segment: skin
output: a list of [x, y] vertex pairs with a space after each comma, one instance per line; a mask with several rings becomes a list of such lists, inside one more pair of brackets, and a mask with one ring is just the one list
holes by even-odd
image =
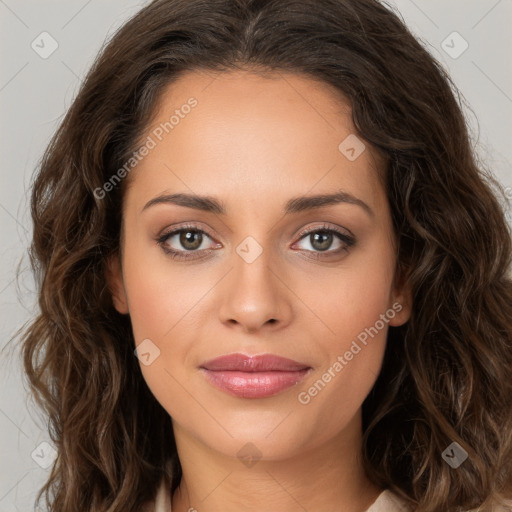
[[[184, 477], [172, 500], [172, 512], [208, 512], [248, 510], [329, 512], [334, 511], [361, 512], [368, 508], [382, 491], [368, 480], [361, 465], [361, 405], [373, 386], [381, 368], [389, 325], [400, 326], [410, 318], [411, 291], [396, 284], [396, 244], [386, 192], [378, 176], [380, 157], [370, 146], [353, 162], [337, 149], [346, 136], [355, 133], [349, 105], [337, 90], [303, 76], [279, 73], [264, 77], [248, 71], [215, 74], [190, 71], [164, 90], [144, 138], [193, 96], [199, 102], [132, 171], [123, 206], [122, 258], [111, 258], [107, 277], [117, 311], [130, 315], [136, 344], [148, 338], [161, 352], [149, 366], [141, 364], [142, 373], [153, 394], [171, 417]], [[276, 396], [257, 399], [234, 397], [212, 386], [199, 371], [200, 363], [234, 351], [250, 355], [271, 353], [306, 363], [313, 368], [303, 381]], [[307, 405], [298, 402], [298, 394], [308, 390], [350, 347], [353, 340], [398, 302], [402, 309]], [[190, 222], [206, 233], [191, 260], [174, 260], [155, 241], [163, 233]], [[351, 194], [370, 206], [373, 216], [356, 204], [340, 203], [284, 216], [284, 204], [293, 197], [332, 193], [341, 190]], [[179, 192], [214, 196], [227, 208], [223, 215], [171, 204], [157, 204], [142, 211], [146, 203], [159, 195]], [[356, 236], [356, 244], [337, 254], [332, 254], [345, 244], [334, 235], [326, 252], [309, 235], [299, 236], [304, 229], [322, 230], [325, 224]], [[248, 235], [254, 238], [264, 251], [250, 264], [235, 251]], [[260, 458], [250, 468], [236, 454], [248, 443], [257, 448]], [[167, 246], [189, 254], [177, 234], [166, 240]]]

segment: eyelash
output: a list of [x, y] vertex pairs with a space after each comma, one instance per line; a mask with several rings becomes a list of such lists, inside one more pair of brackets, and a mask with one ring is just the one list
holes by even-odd
[[[180, 260], [197, 259], [197, 256], [193, 256], [194, 253], [203, 252], [207, 255], [211, 253], [214, 249], [204, 249], [200, 251], [178, 251], [174, 249], [169, 249], [165, 244], [171, 236], [184, 232], [191, 231], [206, 235], [210, 238], [212, 238], [209, 234], [197, 226], [192, 224], [188, 224], [177, 229], [164, 233], [156, 239], [157, 244], [161, 247], [163, 251], [173, 259]], [[311, 256], [315, 259], [320, 259], [339, 254], [343, 252], [348, 252], [350, 248], [354, 246], [356, 242], [356, 238], [328, 225], [303, 231], [299, 235], [299, 241], [314, 233], [332, 233], [336, 235], [338, 239], [346, 245], [334, 251], [305, 251], [318, 255], [316, 256]]]

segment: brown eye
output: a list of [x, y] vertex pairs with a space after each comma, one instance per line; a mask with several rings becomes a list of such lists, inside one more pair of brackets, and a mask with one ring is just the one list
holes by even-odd
[[212, 244], [204, 244], [207, 238], [211, 238], [207, 233], [195, 226], [183, 226], [178, 229], [174, 229], [163, 234], [156, 240], [164, 252], [175, 259], [199, 258], [199, 252], [203, 255], [211, 251]]
[[333, 242], [334, 238], [333, 234], [326, 231], [318, 231], [320, 232], [313, 233], [309, 235], [312, 247], [320, 251], [324, 251], [328, 250], [331, 246]]
[[202, 233], [198, 231], [192, 230], [184, 230], [180, 232], [179, 241], [182, 247], [188, 250], [197, 250], [201, 246], [202, 240]]
[[[301, 237], [300, 240], [309, 242], [310, 249], [306, 247], [304, 250], [311, 253], [316, 258], [327, 257], [340, 254], [347, 251], [355, 245], [356, 241], [355, 237], [331, 227], [327, 226], [322, 226], [324, 227], [309, 230], [301, 233]], [[331, 250], [332, 245], [336, 245], [336, 241], [338, 242], [338, 246]]]

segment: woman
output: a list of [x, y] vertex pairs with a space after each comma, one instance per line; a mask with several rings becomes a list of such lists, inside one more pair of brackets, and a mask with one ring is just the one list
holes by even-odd
[[24, 360], [31, 387], [49, 416], [58, 457], [44, 491], [50, 511], [173, 511], [295, 510], [356, 512], [493, 510], [511, 505], [512, 489], [512, 324], [511, 241], [503, 211], [492, 187], [501, 187], [476, 164], [465, 122], [448, 76], [390, 9], [374, 0], [155, 0], [125, 24], [103, 49], [44, 156], [32, 189], [33, 266], [40, 279], [40, 312], [23, 337]]

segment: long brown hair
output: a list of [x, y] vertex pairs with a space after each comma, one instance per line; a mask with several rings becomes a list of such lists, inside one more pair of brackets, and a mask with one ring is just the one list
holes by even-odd
[[[488, 511], [493, 501], [512, 495], [512, 323], [511, 236], [498, 195], [506, 199], [501, 186], [474, 154], [458, 91], [441, 65], [417, 41], [391, 7], [373, 0], [155, 0], [130, 19], [103, 48], [39, 164], [32, 191], [33, 242], [30, 252], [32, 267], [38, 278], [40, 312], [25, 330], [21, 340], [25, 367], [32, 393], [49, 417], [49, 432], [59, 455], [37, 501], [45, 494], [48, 509], [55, 512], [135, 512], [154, 495], [160, 477], [166, 477], [171, 493], [180, 482], [181, 472], [170, 418], [148, 389], [133, 351], [135, 346], [129, 318], [116, 312], [105, 279], [107, 257], [120, 251], [121, 208], [126, 179], [103, 195], [98, 192], [133, 155], [163, 87], [190, 70], [228, 71], [238, 69], [298, 73], [334, 86], [350, 100], [354, 124], [361, 138], [387, 156], [385, 182], [398, 241], [398, 276], [410, 283], [414, 301], [411, 321], [399, 328], [390, 328], [382, 372], [363, 406], [363, 457], [369, 479], [407, 499], [420, 512], [454, 512], [477, 507]], [[442, 453], [456, 441], [470, 456], [456, 470], [445, 461]]]

